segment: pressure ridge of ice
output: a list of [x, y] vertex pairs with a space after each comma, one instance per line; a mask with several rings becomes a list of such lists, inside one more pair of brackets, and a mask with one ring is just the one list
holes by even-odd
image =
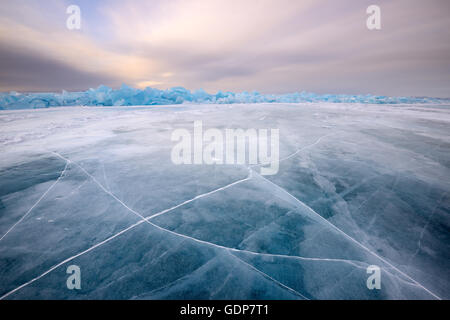
[[188, 103], [213, 104], [256, 103], [290, 103], [313, 102], [351, 103], [378, 104], [433, 103], [431, 104], [449, 103], [450, 99], [423, 97], [394, 97], [370, 95], [318, 94], [303, 92], [298, 92], [287, 94], [262, 94], [258, 92], [243, 92], [239, 93], [219, 91], [215, 94], [210, 94], [201, 89], [192, 92], [182, 87], [176, 87], [165, 90], [161, 90], [148, 87], [144, 90], [132, 88], [123, 84], [120, 89], [112, 89], [106, 86], [100, 86], [96, 89], [92, 89], [82, 92], [42, 93], [20, 93], [16, 92], [0, 93], [0, 109], [24, 109], [43, 108], [61, 106], [119, 106], [142, 105], [166, 105]]

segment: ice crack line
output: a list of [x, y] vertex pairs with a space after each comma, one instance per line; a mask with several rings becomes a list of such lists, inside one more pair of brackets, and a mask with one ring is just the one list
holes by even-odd
[[77, 163], [65, 158], [60, 153], [52, 152], [61, 158], [71, 162], [78, 167], [88, 176], [106, 193], [112, 197], [128, 210], [133, 213], [139, 217], [144, 221], [153, 225], [148, 220], [185, 205], [196, 200], [207, 196], [226, 189], [243, 182], [252, 179], [252, 173], [253, 172], [249, 171], [249, 175], [245, 178], [234, 182], [225, 186], [203, 194], [197, 196], [189, 200], [183, 202], [175, 206], [148, 217], [144, 217], [143, 215], [131, 208], [127, 205], [110, 191], [103, 186], [98, 180]]
[[[40, 279], [54, 270], [68, 262], [89, 252], [105, 244], [143, 223], [146, 222], [155, 227], [163, 231], [179, 236], [190, 239], [195, 241], [196, 239], [185, 236], [161, 227], [149, 221], [151, 219], [180, 207], [196, 200], [207, 196], [226, 189], [237, 184], [251, 179], [251, 172], [247, 178], [239, 180], [227, 185], [209, 192], [199, 195], [191, 199], [170, 208], [164, 210], [148, 217], [145, 217], [128, 206], [122, 201], [104, 187], [90, 174], [82, 167], [78, 164], [64, 157], [60, 154], [54, 151], [53, 154], [68, 162], [66, 164], [72, 163], [81, 169], [86, 174], [106, 193], [112, 197], [128, 210], [137, 215], [142, 219], [134, 224], [106, 239], [83, 251], [75, 255], [68, 258], [52, 267], [40, 275], [25, 283], [11, 291], [0, 297], [0, 300], [2, 300], [10, 295], [27, 286]], [[199, 243], [202, 240], [198, 240]]]
[[285, 157], [285, 158], [280, 159], [279, 162], [285, 161], [286, 160], [290, 158], [291, 158], [299, 153], [304, 150], [312, 147], [320, 143], [322, 139], [331, 135], [332, 134], [326, 134], [318, 139], [317, 141], [312, 144], [305, 146], [299, 149], [295, 152], [290, 155]]
[[446, 197], [448, 193], [447, 191], [441, 198], [432, 211], [432, 212], [423, 228], [422, 228], [419, 239], [417, 244], [417, 248], [414, 254], [410, 257], [409, 261], [411, 262], [412, 259], [418, 254], [422, 247], [421, 248], [421, 243], [423, 239], [425, 232], [433, 217], [437, 209]]
[[405, 273], [396, 267], [384, 258], [380, 256], [349, 235], [316, 212], [311, 208], [283, 188], [255, 172], [253, 172], [279, 190], [286, 194], [303, 207], [315, 215], [321, 220], [353, 242], [365, 250], [372, 255], [377, 258], [408, 279], [431, 295], [437, 299], [442, 300], [439, 296], [435, 294]]
[[1, 242], [18, 224], [20, 224], [32, 211], [41, 201], [56, 184], [61, 180], [65, 173], [70, 163], [69, 159], [65, 159], [66, 163], [64, 170], [62, 171], [60, 175], [57, 179], [42, 195], [24, 215], [11, 227], [9, 229], [0, 239]]
[[198, 239], [166, 229], [149, 221], [151, 219], [173, 210], [198, 199], [207, 196], [248, 180], [252, 178], [252, 171], [249, 172], [249, 176], [245, 179], [239, 180], [223, 187], [214, 190], [197, 196], [191, 199], [172, 207], [147, 217], [146, 218], [129, 207], [114, 195], [103, 187], [94, 177], [78, 164], [64, 157], [58, 153], [54, 152], [55, 155], [77, 166], [91, 178], [101, 189], [112, 197], [128, 210], [141, 217], [141, 220], [91, 247], [68, 258], [55, 265], [40, 275], [23, 284], [0, 297], [0, 300], [4, 299], [10, 295], [40, 279], [61, 266], [107, 243], [145, 222], [146, 222], [160, 230], [168, 233], [206, 245], [225, 250], [235, 252], [241, 252], [254, 255], [268, 256], [311, 261], [327, 261], [348, 263], [359, 267], [358, 265], [349, 260], [341, 259], [314, 258], [295, 256], [261, 253], [244, 250], [222, 246], [206, 241]]
[[275, 279], [266, 273], [262, 271], [257, 268], [246, 262], [240, 258], [234, 255], [232, 255], [242, 263], [258, 273], [272, 281], [283, 288], [301, 297], [306, 300], [311, 300], [299, 292], [292, 288], [286, 285]]
[[[325, 135], [320, 137], [318, 140], [313, 143], [309, 145], [307, 145], [299, 149], [293, 153], [283, 158], [273, 162], [277, 163], [281, 163], [281, 162], [291, 158], [298, 154], [299, 153], [320, 143], [322, 139], [327, 137], [331, 135], [332, 134], [327, 134]], [[268, 165], [272, 163], [268, 162], [267, 163], [257, 164], [255, 165], [251, 165], [250, 168], [258, 167]]]
[[295, 256], [276, 254], [261, 253], [240, 249], [223, 246], [175, 232], [171, 230], [162, 227], [149, 221], [154, 218], [178, 208], [196, 200], [226, 189], [238, 184], [252, 179], [254, 171], [250, 169], [248, 177], [234, 182], [227, 185], [206, 193], [204, 193], [170, 208], [164, 210], [150, 216], [145, 217], [127, 205], [108, 190], [81, 166], [77, 163], [67, 159], [55, 152], [55, 154], [71, 162], [78, 167], [84, 172], [106, 193], [112, 197], [128, 210], [141, 218], [141, 223], [146, 222], [162, 231], [170, 233], [176, 236], [191, 240], [200, 243], [217, 248], [235, 252], [241, 252], [254, 255], [269, 256], [283, 258], [291, 258], [310, 261], [320, 261], [339, 262], [348, 263], [354, 266], [362, 268], [350, 260], [342, 259], [319, 258]]

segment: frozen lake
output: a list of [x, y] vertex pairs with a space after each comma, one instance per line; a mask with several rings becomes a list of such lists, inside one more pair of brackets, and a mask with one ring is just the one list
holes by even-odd
[[[383, 105], [312, 103], [306, 104], [187, 105], [147, 107], [69, 107], [32, 110], [0, 111], [0, 296], [5, 299], [438, 299], [450, 299], [450, 105]], [[202, 121], [204, 128], [279, 129], [280, 161], [278, 175], [264, 176], [244, 165], [175, 165], [171, 160], [171, 133], [178, 128], [192, 129], [194, 121]], [[79, 266], [81, 271], [81, 290], [69, 290], [66, 285], [69, 265]], [[381, 273], [381, 289], [369, 290], [366, 284], [369, 265], [379, 266]]]

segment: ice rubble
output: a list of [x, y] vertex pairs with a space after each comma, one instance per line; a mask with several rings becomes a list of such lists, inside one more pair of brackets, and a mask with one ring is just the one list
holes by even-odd
[[17, 109], [42, 108], [60, 106], [119, 106], [142, 105], [164, 105], [188, 103], [217, 104], [250, 103], [288, 103], [311, 102], [356, 103], [379, 104], [420, 103], [449, 103], [450, 99], [422, 97], [392, 97], [371, 95], [319, 94], [304, 92], [298, 92], [286, 94], [262, 94], [256, 91], [236, 93], [219, 91], [215, 94], [210, 94], [201, 89], [192, 92], [182, 87], [176, 87], [165, 90], [161, 90], [148, 87], [142, 90], [123, 85], [117, 90], [102, 85], [96, 89], [92, 89], [82, 92], [42, 93], [20, 93], [16, 92], [0, 93], [0, 109]]

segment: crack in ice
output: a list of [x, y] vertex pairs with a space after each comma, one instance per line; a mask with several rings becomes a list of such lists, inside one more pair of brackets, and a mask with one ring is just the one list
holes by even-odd
[[119, 232], [100, 242], [87, 249], [76, 254], [55, 265], [40, 275], [12, 290], [0, 297], [1, 300], [38, 280], [63, 265], [105, 244], [145, 222], [164, 232], [209, 246], [233, 252], [240, 252], [255, 255], [267, 256], [292, 259], [296, 259], [310, 261], [327, 261], [348, 263], [360, 268], [362, 268], [350, 260], [340, 259], [316, 258], [275, 254], [253, 252], [251, 251], [227, 247], [219, 245], [206, 241], [195, 238], [166, 229], [149, 221], [151, 219], [173, 210], [193, 201], [226, 189], [237, 184], [252, 179], [252, 170], [249, 171], [249, 175], [247, 178], [239, 180], [225, 186], [197, 196], [191, 199], [147, 217], [145, 217], [131, 208], [109, 191], [104, 188], [97, 180], [82, 167], [78, 164], [64, 157], [60, 154], [56, 152], [52, 153], [67, 161], [67, 163], [72, 163], [77, 166], [91, 178], [103, 191], [111, 196], [129, 211], [139, 216], [142, 219]]
[[250, 264], [246, 262], [240, 258], [234, 255], [232, 255], [242, 263], [246, 265], [256, 272], [261, 274], [262, 276], [267, 278], [283, 288], [301, 297], [306, 300], [310, 300], [302, 294], [297, 291], [294, 289], [286, 285], [275, 279], [266, 273], [262, 271]]
[[8, 229], [8, 230], [0, 239], [1, 242], [17, 225], [19, 225], [32, 211], [41, 201], [56, 184], [61, 180], [65, 173], [70, 163], [70, 161], [66, 159], [66, 164], [63, 171], [62, 171], [60, 175], [57, 179], [42, 195], [24, 215], [12, 226]]
[[302, 151], [312, 147], [316, 145], [321, 142], [322, 139], [326, 137], [331, 135], [332, 134], [327, 134], [323, 136], [322, 136], [317, 140], [313, 143], [309, 145], [304, 146], [297, 150], [293, 153], [283, 158], [276, 161], [258, 164], [252, 165], [248, 167], [251, 168], [265, 166], [271, 164], [277, 163], [281, 163], [281, 162], [291, 158], [296, 155]]
[[[51, 152], [55, 155], [65, 160], [67, 164], [72, 163], [79, 167], [86, 174], [105, 192], [112, 197], [128, 210], [137, 215], [141, 218], [141, 220], [108, 238], [77, 254], [70, 257], [55, 265], [43, 273], [0, 297], [0, 300], [2, 300], [10, 295], [27, 286], [40, 279], [54, 270], [68, 262], [89, 252], [103, 245], [134, 228], [143, 223], [146, 222], [155, 227], [163, 231], [169, 232], [188, 239], [188, 237], [168, 230], [150, 222], [149, 220], [164, 213], [168, 212], [198, 199], [217, 192], [228, 188], [239, 183], [249, 180], [250, 176], [244, 179], [237, 181], [225, 186], [203, 194], [197, 196], [182, 203], [148, 217], [143, 216], [131, 208], [109, 191], [104, 188], [97, 180], [82, 167], [78, 164], [64, 157], [60, 154], [56, 152]], [[192, 240], [196, 240], [193, 237]]]
[[312, 144], [305, 146], [299, 149], [290, 155], [285, 157], [285, 158], [280, 159], [279, 162], [281, 162], [291, 158], [299, 153], [304, 150], [312, 147], [320, 143], [322, 139], [331, 135], [333, 134], [326, 134], [318, 139], [317, 141]]
[[303, 207], [315, 215], [319, 216], [319, 219], [331, 226], [331, 227], [362, 248], [372, 255], [377, 258], [408, 279], [437, 299], [442, 300], [439, 296], [435, 294], [405, 273], [396, 267], [384, 258], [375, 253], [358, 241], [352, 237], [323, 217], [311, 208], [283, 188], [264, 177], [255, 172], [253, 172], [264, 180], [271, 184], [276, 188], [285, 193], [295, 201], [299, 203]]
[[425, 233], [426, 228], [427, 228], [431, 221], [437, 209], [443, 201], [447, 195], [448, 193], [447, 191], [441, 198], [437, 205], [435, 206], [426, 223], [422, 229], [420, 235], [417, 245], [417, 248], [414, 254], [410, 257], [409, 262], [410, 263], [414, 257], [418, 254], [422, 247], [421, 248], [421, 243]]

